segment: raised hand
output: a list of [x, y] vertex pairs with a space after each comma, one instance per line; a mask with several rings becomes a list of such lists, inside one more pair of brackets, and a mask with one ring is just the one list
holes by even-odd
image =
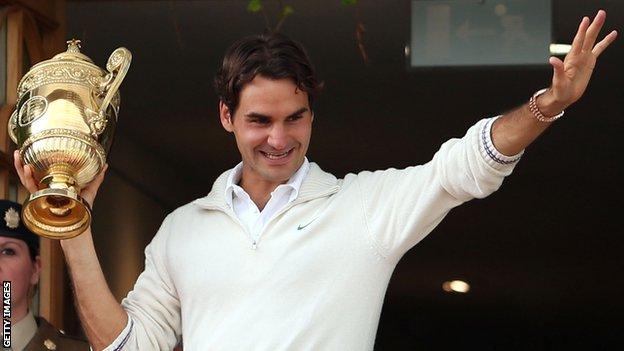
[[[14, 153], [14, 165], [21, 182], [24, 186], [31, 194], [39, 190], [38, 182], [34, 177], [31, 166], [22, 164], [19, 152], [17, 149]], [[108, 164], [106, 164], [103, 169], [95, 178], [95, 179], [85, 186], [81, 191], [80, 196], [92, 207], [99, 188], [104, 179], [105, 173], [108, 168]]]
[[600, 41], [596, 45], [596, 41], [606, 19], [606, 11], [600, 10], [592, 22], [588, 17], [584, 17], [580, 24], [576, 35], [573, 41], [571, 51], [568, 53], [563, 61], [555, 57], [551, 57], [549, 61], [552, 66], [554, 71], [550, 93], [559, 106], [561, 111], [579, 99], [583, 94], [589, 82], [598, 57], [617, 37], [617, 33], [614, 29]]

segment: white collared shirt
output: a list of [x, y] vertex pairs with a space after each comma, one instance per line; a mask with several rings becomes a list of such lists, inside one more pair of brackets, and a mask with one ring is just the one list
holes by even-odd
[[293, 175], [287, 183], [278, 185], [271, 193], [270, 198], [262, 211], [259, 210], [257, 206], [251, 199], [247, 192], [237, 184], [241, 179], [243, 163], [240, 163], [233, 169], [228, 178], [225, 190], [225, 199], [227, 204], [231, 207], [235, 214], [243, 224], [255, 243], [258, 240], [264, 228], [269, 221], [286, 206], [291, 202], [295, 200], [299, 192], [300, 187], [310, 167], [308, 159], [304, 158], [303, 164]]

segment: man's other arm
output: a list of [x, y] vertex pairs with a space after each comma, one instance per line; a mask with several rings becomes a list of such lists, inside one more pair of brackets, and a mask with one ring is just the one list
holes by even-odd
[[[61, 246], [64, 252], [74, 287], [74, 293], [78, 312], [86, 335], [91, 345], [94, 350], [102, 350], [113, 342], [124, 329], [128, 321], [128, 315], [114, 297], [107, 284], [98, 259], [93, 242], [91, 228], [88, 228], [84, 233], [74, 238], [61, 241]], [[15, 168], [22, 183], [31, 194], [38, 190], [36, 182], [33, 177], [31, 168], [22, 164], [17, 150], [14, 155]], [[81, 192], [81, 196], [92, 206], [98, 189], [104, 178], [105, 169], [86, 187]]]
[[[536, 99], [536, 103], [539, 110], [545, 117], [555, 116], [580, 98], [583, 94], [589, 82], [598, 57], [615, 39], [617, 35], [617, 31], [612, 31], [602, 40], [595, 44], [606, 17], [606, 13], [601, 9], [592, 22], [587, 16], [583, 18], [573, 41], [571, 50], [563, 61], [551, 56], [549, 62], [553, 67], [554, 72], [551, 87]], [[493, 125], [491, 133], [494, 145], [498, 151], [505, 155], [515, 155], [524, 149], [540, 135], [551, 123], [539, 121], [531, 111], [528, 103], [497, 119]]]
[[74, 238], [61, 241], [61, 246], [65, 255], [74, 289], [74, 294], [78, 312], [85, 332], [93, 349], [102, 350], [111, 344], [121, 334], [128, 322], [128, 315], [112, 294], [103, 274], [93, 243], [91, 227], [82, 234]]

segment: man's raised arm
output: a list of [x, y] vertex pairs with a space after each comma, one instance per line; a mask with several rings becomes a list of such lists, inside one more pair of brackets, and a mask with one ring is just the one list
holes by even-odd
[[598, 57], [615, 39], [617, 35], [617, 31], [612, 31], [602, 40], [596, 44], [599, 33], [605, 21], [606, 15], [605, 11], [599, 10], [592, 23], [588, 17], [583, 18], [573, 41], [571, 50], [562, 62], [559, 58], [551, 57], [549, 61], [554, 71], [551, 87], [542, 94], [534, 98], [534, 104], [528, 103], [496, 120], [492, 126], [491, 134], [494, 145], [498, 151], [505, 155], [516, 155], [532, 142], [550, 125], [550, 121], [582, 96], [589, 82]]
[[[123, 330], [128, 320], [128, 315], [114, 297], [109, 288], [105, 279], [93, 244], [91, 227], [82, 234], [74, 238], [61, 241], [61, 246], [64, 252], [74, 287], [74, 293], [78, 312], [85, 332], [91, 345], [94, 350], [101, 350], [111, 344]], [[30, 168], [21, 164], [18, 150], [14, 156], [16, 170], [22, 183], [31, 194], [38, 190]], [[82, 190], [81, 195], [88, 203], [92, 205], [98, 189], [104, 178], [105, 169], [86, 187]]]

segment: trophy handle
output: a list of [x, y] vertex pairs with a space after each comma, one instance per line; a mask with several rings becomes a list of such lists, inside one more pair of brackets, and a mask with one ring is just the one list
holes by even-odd
[[122, 47], [115, 50], [109, 57], [106, 67], [109, 72], [102, 83], [102, 88], [106, 95], [100, 108], [99, 115], [104, 116], [106, 115], [106, 111], [118, 90], [129, 68], [131, 62], [132, 56], [128, 49]]
[[15, 132], [17, 129], [17, 108], [12, 114], [8, 121], [7, 125], [7, 129], [9, 136], [14, 143], [16, 144], [18, 143], [17, 138]]

